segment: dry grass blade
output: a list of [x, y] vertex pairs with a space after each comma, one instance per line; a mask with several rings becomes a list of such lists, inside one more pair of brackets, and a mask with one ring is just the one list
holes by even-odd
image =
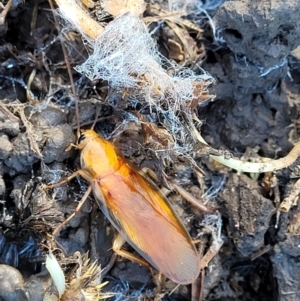
[[87, 254], [81, 255], [78, 252], [78, 268], [73, 273], [68, 276], [69, 285], [62, 297], [60, 301], [79, 300], [83, 297], [87, 301], [93, 301], [105, 299], [110, 297], [113, 295], [110, 293], [106, 293], [102, 294], [101, 290], [108, 282], [101, 283], [101, 270], [100, 266], [96, 263], [91, 264]]

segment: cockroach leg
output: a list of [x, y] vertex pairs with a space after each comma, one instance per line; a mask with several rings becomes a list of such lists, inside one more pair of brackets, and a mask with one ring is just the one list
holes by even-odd
[[[209, 263], [218, 252], [223, 244], [223, 240], [216, 237], [213, 237], [213, 241], [212, 244], [206, 254], [201, 258], [200, 263], [201, 270], [202, 270], [207, 267]], [[211, 234], [214, 236], [214, 233]]]
[[187, 201], [191, 204], [196, 207], [203, 212], [212, 213], [216, 211], [215, 209], [205, 205], [199, 200], [197, 199], [183, 188], [175, 184], [170, 184], [171, 188], [176, 189], [179, 194]]
[[[152, 276], [154, 282], [156, 287], [155, 288], [156, 295], [157, 299], [155, 297], [155, 300], [161, 300], [165, 294], [161, 294], [161, 288], [162, 276], [161, 272], [158, 271], [157, 276], [156, 278], [153, 272], [152, 268], [150, 268], [150, 269]], [[158, 298], [159, 297], [161, 298]]]
[[163, 172], [165, 171], [161, 171], [161, 175], [160, 173], [159, 176], [155, 173], [155, 171], [148, 167], [143, 167], [141, 170], [141, 172], [144, 173], [140, 175], [144, 176], [146, 175], [148, 179], [149, 179], [155, 183], [157, 183], [161, 182], [161, 186], [167, 188], [165, 189], [169, 190], [171, 189], [167, 180], [168, 180], [168, 176]]
[[62, 185], [69, 182], [74, 178], [79, 175], [83, 177], [83, 178], [89, 182], [92, 182], [93, 180], [93, 179], [90, 175], [90, 174], [85, 171], [81, 169], [79, 169], [76, 171], [68, 177], [61, 181], [57, 183], [49, 185], [43, 185], [44, 190], [45, 189], [49, 189], [61, 186]]
[[81, 209], [83, 205], [89, 196], [92, 191], [92, 186], [90, 185], [83, 196], [75, 210], [66, 220], [56, 227], [56, 228], [53, 233], [54, 236], [59, 232], [61, 228], [69, 222]]
[[116, 261], [118, 255], [115, 253], [113, 253], [110, 259], [110, 260], [106, 266], [105, 266], [101, 272], [101, 279], [103, 279], [105, 275], [109, 272], [114, 265]]
[[[126, 240], [118, 233], [116, 237], [113, 242], [113, 246], [112, 247], [114, 252], [118, 255], [122, 257], [137, 263], [141, 265], [143, 265], [149, 268], [152, 277], [156, 286], [158, 292], [161, 288], [161, 275], [162, 275], [159, 271], [158, 275], [158, 279], [156, 279], [155, 275], [151, 266], [147, 261], [140, 257], [122, 249], [122, 247], [126, 242]], [[110, 270], [112, 266], [109, 266]]]
[[205, 275], [204, 270], [201, 270], [199, 277], [192, 283], [191, 301], [202, 301], [203, 299], [203, 295], [204, 279]]
[[119, 234], [118, 233], [116, 237], [114, 240], [113, 245], [112, 247], [114, 252], [120, 256], [142, 265], [149, 267], [150, 267], [149, 263], [143, 259], [127, 251], [121, 249], [124, 244], [127, 241]]
[[[81, 169], [79, 169], [76, 171], [68, 177], [61, 181], [57, 183], [49, 185], [43, 185], [44, 190], [45, 189], [50, 189], [61, 186], [62, 185], [69, 182], [70, 181], [74, 178], [79, 175], [83, 177], [83, 178], [91, 183], [92, 183], [93, 179], [90, 175], [90, 174], [85, 171]], [[69, 222], [80, 210], [83, 205], [90, 194], [92, 190], [92, 186], [90, 185], [75, 210], [64, 222], [57, 226], [53, 233], [54, 236], [59, 232], [61, 228]]]
[[151, 178], [151, 180], [156, 181], [154, 182], [159, 182], [159, 180], [157, 175], [151, 168], [147, 167], [143, 167], [141, 170], [144, 174]]
[[[205, 205], [201, 202], [202, 201], [197, 199], [183, 188], [175, 184], [167, 182], [164, 175], [163, 179], [166, 184], [167, 185], [163, 185], [163, 186], [160, 190], [163, 195], [166, 196], [170, 193], [170, 190], [174, 190], [174, 189], [188, 202], [192, 205], [196, 207], [200, 210], [207, 213], [212, 213], [216, 211], [215, 209]], [[143, 169], [142, 167], [142, 172], [146, 174], [153, 180], [156, 182], [160, 181], [159, 180], [156, 174], [152, 169], [145, 167]]]

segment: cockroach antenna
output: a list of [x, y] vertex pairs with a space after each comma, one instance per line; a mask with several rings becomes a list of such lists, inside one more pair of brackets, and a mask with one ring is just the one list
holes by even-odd
[[[79, 137], [80, 126], [79, 121], [79, 116], [78, 99], [76, 95], [75, 84], [74, 86], [74, 81], [69, 60], [68, 55], [68, 54], [64, 45], [64, 42], [60, 34], [59, 37], [61, 41], [61, 45], [65, 61], [69, 77], [71, 85], [72, 93], [74, 97], [75, 107], [77, 123], [77, 137]], [[58, 32], [60, 31], [59, 23], [57, 17], [55, 13], [53, 13], [53, 16], [56, 28], [57, 28]], [[54, 8], [52, 0], [48, 0], [50, 6], [52, 10], [53, 12], [54, 10]]]

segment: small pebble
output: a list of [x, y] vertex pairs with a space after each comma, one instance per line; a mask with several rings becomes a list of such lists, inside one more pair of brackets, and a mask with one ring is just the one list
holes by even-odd
[[0, 139], [0, 160], [4, 160], [5, 159], [9, 156], [13, 149], [13, 147], [9, 140], [7, 136], [1, 136]]

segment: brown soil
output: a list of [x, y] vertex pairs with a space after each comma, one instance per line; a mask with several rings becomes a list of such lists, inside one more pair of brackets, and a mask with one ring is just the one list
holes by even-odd
[[[76, 120], [73, 97], [60, 39], [47, 1], [40, 0], [35, 27], [31, 28], [34, 1], [15, 2], [4, 22], [0, 24], [0, 198], [0, 262], [17, 267], [26, 279], [44, 269], [41, 263], [49, 242], [47, 236], [69, 214], [73, 212], [87, 186], [85, 182], [78, 179], [56, 191], [55, 197], [41, 188], [41, 184], [59, 180], [78, 168], [79, 164], [77, 151], [64, 151], [70, 143], [75, 141]], [[256, 155], [272, 158], [285, 156], [299, 138], [300, 53], [293, 50], [300, 45], [300, 2], [296, 0], [285, 2], [277, 0], [253, 1], [227, 1], [211, 14], [217, 28], [215, 40], [209, 27], [200, 41], [193, 37], [197, 43], [205, 46], [206, 58], [201, 66], [217, 80], [210, 90], [217, 98], [198, 107], [198, 116], [203, 122], [201, 130], [203, 138], [214, 148], [228, 150], [239, 158], [245, 153], [252, 158]], [[202, 293], [204, 300], [250, 300], [291, 301], [300, 299], [299, 262], [300, 251], [299, 213], [297, 205], [276, 219], [278, 201], [289, 195], [299, 175], [297, 162], [292, 166], [275, 173], [278, 183], [274, 189], [268, 186], [267, 175], [244, 175], [214, 164], [205, 156], [201, 156], [196, 162], [205, 172], [202, 189], [218, 191], [210, 204], [218, 209], [222, 216], [224, 245], [206, 269]], [[100, 120], [95, 128], [105, 137], [109, 137], [124, 120], [130, 120], [130, 113], [141, 109], [140, 101], [124, 102], [121, 93], [109, 90], [106, 83], [99, 80], [92, 82], [72, 69], [76, 91], [80, 100], [80, 123], [89, 128], [98, 110]], [[91, 198], [57, 239], [58, 245], [70, 256], [76, 251], [85, 252], [89, 250], [91, 258], [106, 266], [112, 256], [111, 243], [115, 233]], [[119, 258], [105, 278], [109, 283], [105, 288], [118, 294], [111, 300], [154, 300], [155, 294], [154, 285], [149, 269]], [[162, 165], [140, 147], [144, 139], [141, 127], [130, 122], [113, 140], [124, 154], [137, 164], [160, 171]], [[190, 163], [179, 161], [165, 170], [169, 177], [195, 195], [202, 193]], [[175, 194], [169, 198], [194, 238], [202, 231], [203, 215]], [[71, 33], [63, 37], [72, 67], [82, 63], [88, 54], [79, 34]], [[190, 300], [190, 287], [182, 286], [170, 296], [165, 296], [162, 300]], [[36, 74], [31, 85], [31, 103], [26, 95], [26, 87], [34, 69]], [[170, 281], [162, 281], [162, 293], [176, 287]], [[35, 291], [36, 297], [29, 300], [41, 300], [42, 289], [37, 292], [29, 281], [28, 290]], [[10, 299], [0, 294], [0, 300], [24, 300], [24, 295]], [[157, 39], [164, 54], [164, 33]], [[208, 234], [205, 249], [211, 245], [211, 238]], [[140, 113], [151, 115], [145, 108]]]

